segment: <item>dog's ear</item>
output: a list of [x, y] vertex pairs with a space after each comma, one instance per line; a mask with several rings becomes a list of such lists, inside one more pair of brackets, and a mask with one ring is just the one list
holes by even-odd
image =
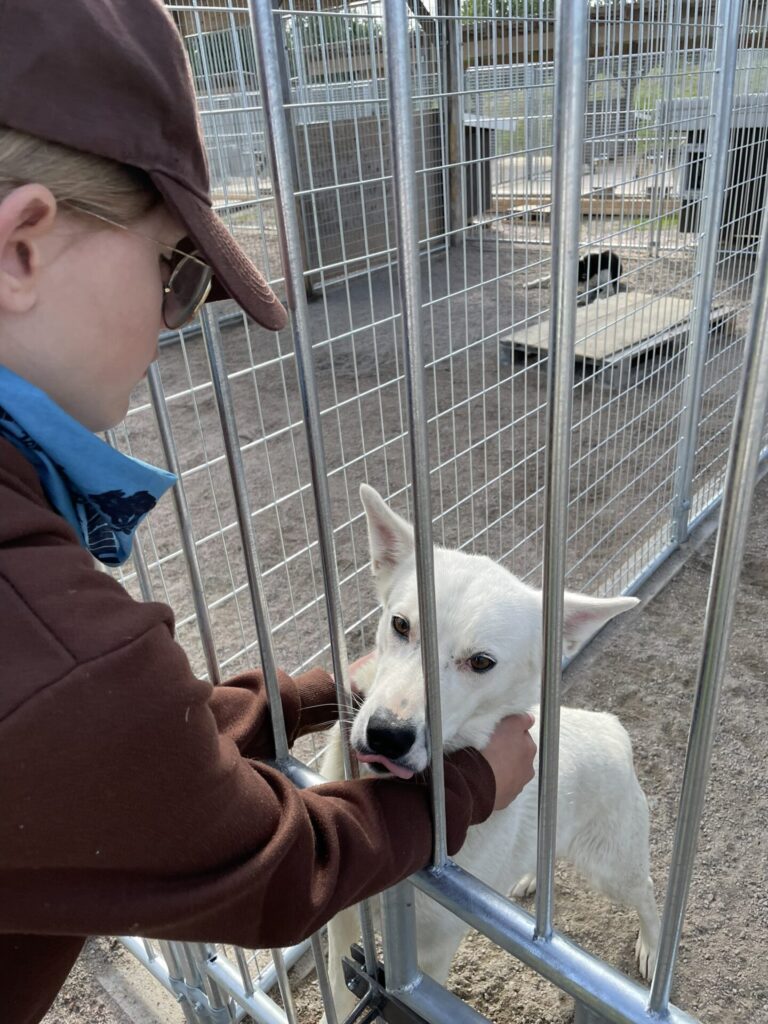
[[588, 640], [611, 619], [635, 606], [639, 603], [638, 598], [624, 597], [601, 599], [566, 591], [564, 598], [563, 644], [564, 654], [571, 656]]
[[414, 535], [412, 526], [390, 509], [376, 490], [364, 483], [360, 488], [360, 495], [365, 511], [368, 526], [369, 548], [372, 570], [380, 593], [386, 593], [393, 572], [404, 560], [412, 555], [414, 550]]

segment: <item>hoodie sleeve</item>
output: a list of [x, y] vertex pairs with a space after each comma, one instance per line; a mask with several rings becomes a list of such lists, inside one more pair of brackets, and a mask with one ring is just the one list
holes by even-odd
[[[210, 707], [220, 733], [229, 736], [244, 755], [254, 758], [270, 759], [275, 756], [266, 686], [261, 670], [254, 670], [235, 677], [213, 688], [210, 697]], [[278, 670], [281, 704], [290, 746], [301, 736], [328, 726], [338, 719], [335, 688], [332, 676], [317, 667], [294, 678]]]
[[[252, 758], [270, 754], [263, 685], [258, 674], [250, 674], [216, 690], [193, 675], [166, 622], [157, 622], [150, 628], [90, 662], [73, 665], [0, 719], [0, 862], [0, 931], [52, 935], [127, 934], [264, 947], [293, 943], [310, 934], [342, 908], [391, 885], [428, 863], [432, 842], [428, 789], [424, 782], [381, 779], [331, 783], [301, 792], [276, 769]], [[461, 751], [445, 760], [449, 852], [457, 852], [469, 827], [492, 813], [495, 780], [487, 762], [474, 751]], [[304, 680], [280, 679], [290, 736], [315, 725], [330, 679], [317, 673]]]

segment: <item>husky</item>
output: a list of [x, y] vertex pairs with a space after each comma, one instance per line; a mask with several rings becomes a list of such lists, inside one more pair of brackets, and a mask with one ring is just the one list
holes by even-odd
[[600, 297], [606, 297], [619, 291], [619, 280], [622, 274], [622, 266], [619, 258], [613, 251], [606, 250], [599, 253], [590, 253], [581, 258], [578, 265], [578, 305], [586, 305]]
[[[542, 595], [487, 557], [436, 547], [434, 565], [443, 736], [446, 753], [462, 747], [484, 748], [502, 717], [528, 710], [538, 717], [537, 699], [542, 665]], [[561, 718], [556, 853], [610, 899], [635, 908], [641, 922], [635, 952], [641, 977], [648, 980], [654, 967], [660, 922], [649, 870], [649, 825], [646, 799], [635, 775], [630, 738], [614, 715], [562, 707]], [[370, 486], [362, 485], [360, 493], [366, 515], [372, 571], [382, 608], [374, 653], [353, 681], [364, 699], [351, 724], [350, 743], [364, 773], [387, 773], [408, 778], [429, 764], [413, 529]], [[535, 778], [506, 809], [494, 812], [486, 822], [471, 828], [455, 862], [498, 891], [520, 899], [536, 889], [537, 787]], [[469, 926], [420, 893], [416, 894], [419, 967], [443, 984], [454, 955]], [[598, 599], [566, 591], [564, 602], [564, 652], [572, 656], [604, 623], [639, 603], [633, 598]], [[353, 907], [340, 913], [329, 925], [329, 974], [340, 1020], [356, 1003], [344, 985], [341, 959], [358, 936], [357, 915]], [[343, 778], [341, 742], [337, 726], [322, 761], [321, 773], [329, 779]], [[536, 725], [530, 733], [539, 746]]]

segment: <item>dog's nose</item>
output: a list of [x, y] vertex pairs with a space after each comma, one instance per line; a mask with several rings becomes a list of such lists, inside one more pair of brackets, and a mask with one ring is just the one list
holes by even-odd
[[366, 742], [371, 752], [376, 753], [393, 760], [405, 754], [413, 745], [416, 738], [416, 731], [415, 727], [397, 717], [388, 710], [381, 710], [374, 713], [368, 721], [366, 733]]

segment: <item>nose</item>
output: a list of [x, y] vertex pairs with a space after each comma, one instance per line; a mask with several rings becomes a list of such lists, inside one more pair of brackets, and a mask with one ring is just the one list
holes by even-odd
[[394, 760], [405, 754], [413, 745], [416, 738], [416, 730], [414, 726], [398, 718], [388, 710], [379, 710], [372, 715], [368, 722], [366, 732], [366, 741], [370, 751], [388, 758]]

